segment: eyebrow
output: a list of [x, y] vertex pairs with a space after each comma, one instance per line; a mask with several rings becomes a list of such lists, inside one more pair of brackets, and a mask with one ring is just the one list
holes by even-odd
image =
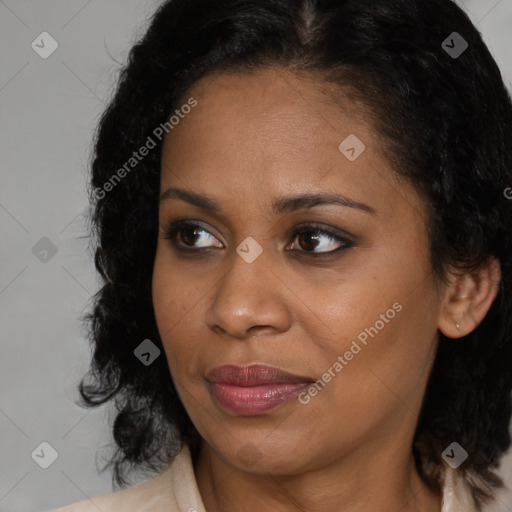
[[[306, 208], [311, 208], [318, 205], [329, 205], [333, 204], [360, 210], [367, 213], [375, 216], [377, 214], [375, 209], [368, 205], [354, 200], [345, 196], [331, 193], [318, 193], [314, 194], [301, 194], [293, 196], [283, 197], [277, 197], [272, 203], [273, 212], [277, 215]], [[219, 202], [209, 196], [178, 188], [170, 188], [160, 195], [160, 202], [173, 198], [182, 200], [202, 209], [209, 212], [220, 213], [222, 208]]]

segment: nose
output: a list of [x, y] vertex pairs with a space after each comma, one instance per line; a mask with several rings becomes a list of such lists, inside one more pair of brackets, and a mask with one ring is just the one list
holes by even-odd
[[215, 288], [206, 317], [208, 327], [219, 334], [241, 340], [245, 340], [262, 332], [273, 334], [284, 332], [290, 328], [293, 316], [287, 298], [293, 295], [280, 275], [276, 265], [271, 256], [263, 252], [258, 258], [250, 263], [246, 261], [234, 250], [231, 258], [226, 258], [225, 269]]

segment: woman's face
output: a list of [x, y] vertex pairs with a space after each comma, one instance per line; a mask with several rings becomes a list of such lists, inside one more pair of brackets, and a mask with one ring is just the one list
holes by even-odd
[[[441, 302], [429, 264], [425, 208], [414, 191], [397, 182], [381, 150], [381, 139], [366, 119], [364, 110], [352, 100], [341, 101], [334, 87], [297, 76], [288, 71], [266, 70], [250, 74], [218, 74], [197, 82], [186, 97], [194, 107], [181, 110], [180, 118], [166, 137], [163, 152], [158, 242], [153, 279], [153, 298], [156, 317], [172, 377], [185, 408], [202, 437], [218, 456], [234, 467], [261, 473], [292, 474], [325, 466], [339, 458], [356, 454], [389, 460], [398, 449], [408, 451], [437, 345], [437, 327]], [[174, 230], [174, 237], [166, 238], [165, 228], [179, 220], [192, 223]], [[184, 195], [204, 198], [194, 203]]]

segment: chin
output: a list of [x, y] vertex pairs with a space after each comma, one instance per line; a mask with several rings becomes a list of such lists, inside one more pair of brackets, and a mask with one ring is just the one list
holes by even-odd
[[219, 458], [223, 460], [225, 464], [242, 471], [256, 475], [289, 475], [302, 472], [311, 466], [311, 458], [315, 456], [304, 451], [304, 446], [308, 446], [307, 439], [311, 439], [309, 435], [302, 441], [297, 441], [288, 437], [286, 440], [280, 439], [269, 439], [269, 433], [265, 432], [258, 436], [247, 431], [228, 435], [220, 443], [214, 442], [208, 442]]

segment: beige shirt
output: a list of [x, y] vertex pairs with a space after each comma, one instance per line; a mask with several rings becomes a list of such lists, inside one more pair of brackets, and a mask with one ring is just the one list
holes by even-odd
[[[204, 505], [201, 498], [195, 477], [189, 448], [185, 445], [181, 451], [172, 461], [167, 470], [155, 477], [137, 485], [108, 494], [81, 501], [49, 512], [196, 512], [206, 512]], [[456, 472], [446, 465], [443, 490], [443, 503], [441, 512], [476, 512], [467, 483]]]

